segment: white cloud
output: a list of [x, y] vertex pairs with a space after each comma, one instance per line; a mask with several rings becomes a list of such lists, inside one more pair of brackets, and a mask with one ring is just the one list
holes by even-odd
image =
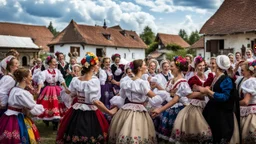
[[7, 2], [6, 0], [0, 0], [0, 6], [4, 6], [8, 3]]
[[136, 12], [141, 10], [141, 7], [130, 2], [121, 2], [120, 7], [124, 12]]

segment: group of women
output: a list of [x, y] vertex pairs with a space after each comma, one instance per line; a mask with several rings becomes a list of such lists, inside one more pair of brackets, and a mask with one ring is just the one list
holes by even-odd
[[221, 55], [211, 58], [209, 68], [201, 55], [193, 58], [190, 54], [185, 57], [178, 56], [170, 60], [162, 60], [159, 65], [158, 60], [150, 59], [145, 60], [138, 59], [125, 65], [119, 64], [121, 58], [119, 54], [115, 54], [111, 58], [105, 57], [100, 59], [91, 52], [86, 53], [78, 65], [75, 58], [71, 58], [69, 63], [65, 62], [65, 56], [61, 53], [56, 53], [57, 59], [53, 56], [47, 56], [46, 61], [47, 66], [42, 66], [42, 62], [39, 58], [31, 71], [24, 68], [19, 68], [18, 54], [14, 51], [9, 53], [5, 59], [1, 61], [1, 71], [3, 75], [0, 81], [0, 100], [1, 106], [0, 129], [0, 143], [37, 143], [39, 139], [39, 132], [30, 118], [31, 114], [44, 121], [47, 127], [52, 121], [54, 130], [58, 129], [56, 143], [160, 143], [176, 142], [185, 143], [254, 143], [256, 139], [255, 135], [256, 129], [255, 121], [256, 87], [255, 73], [256, 69], [256, 60], [250, 61], [236, 60], [236, 64], [232, 68], [231, 56]]

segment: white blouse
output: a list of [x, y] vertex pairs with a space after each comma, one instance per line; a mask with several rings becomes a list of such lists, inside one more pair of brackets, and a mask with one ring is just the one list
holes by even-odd
[[64, 78], [63, 77], [63, 76], [59, 70], [55, 68], [55, 70], [54, 68], [55, 74], [50, 74], [48, 71], [48, 69], [41, 72], [40, 72], [38, 80], [38, 84], [44, 84], [45, 80], [47, 83], [55, 83], [59, 81], [61, 83], [65, 82]]
[[161, 87], [161, 88], [165, 89], [169, 80], [170, 80], [174, 77], [173, 76], [169, 71], [168, 74], [168, 82], [162, 73], [157, 74], [156, 77], [158, 82]]
[[[121, 81], [120, 85], [121, 89], [120, 92], [120, 96], [114, 96], [110, 101], [111, 105], [114, 105], [122, 108], [123, 109], [127, 109], [135, 111], [147, 111], [143, 104], [148, 98], [148, 96], [147, 95], [150, 90], [150, 86], [148, 81], [140, 79], [133, 80], [129, 78], [126, 78], [125, 81]], [[161, 105], [163, 101], [163, 99], [166, 99], [166, 95], [164, 94], [159, 94], [152, 98], [151, 98], [150, 102], [155, 106]], [[131, 102], [132, 103], [130, 103], [123, 105], [126, 97]]]
[[106, 71], [100, 68], [99, 71], [99, 77], [100, 83], [101, 85], [105, 85], [105, 84], [107, 80], [107, 76]]
[[95, 76], [93, 76], [91, 80], [87, 81], [82, 81], [77, 78], [79, 77], [74, 77], [71, 82], [69, 88], [69, 89], [71, 92], [70, 96], [74, 96], [83, 101], [81, 102], [79, 102], [79, 101], [73, 105], [73, 109], [79, 109], [85, 111], [97, 110], [98, 108], [92, 103], [96, 100], [99, 100], [101, 96], [101, 90], [100, 83], [99, 79]]
[[[21, 109], [25, 108], [29, 109], [31, 114], [34, 115], [39, 115], [43, 113], [44, 111], [44, 109], [42, 105], [40, 104], [36, 104], [36, 103], [33, 98], [33, 95], [28, 91], [18, 87], [15, 87], [11, 90], [8, 101], [8, 106], [10, 106], [14, 108]], [[4, 113], [7, 115], [18, 115], [20, 112], [15, 111], [10, 109], [6, 109], [8, 110]]]
[[244, 81], [241, 85], [242, 92], [245, 93], [243, 94], [249, 93], [253, 96], [252, 97], [249, 104], [256, 104], [256, 78], [252, 77]]
[[14, 77], [12, 77], [8, 75], [5, 75], [1, 78], [0, 83], [0, 101], [1, 107], [5, 107], [7, 105], [8, 99], [8, 95], [11, 89], [15, 86], [16, 82], [13, 78]]

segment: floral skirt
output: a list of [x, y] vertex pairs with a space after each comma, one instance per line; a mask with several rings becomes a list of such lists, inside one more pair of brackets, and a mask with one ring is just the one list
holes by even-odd
[[8, 115], [3, 115], [0, 119], [0, 134], [1, 132], [0, 139], [0, 143], [11, 144], [16, 144], [20, 143], [25, 144], [34, 144], [38, 143], [40, 136], [39, 138], [39, 133], [36, 127], [32, 121], [27, 117], [23, 117], [25, 116], [22, 114], [18, 114], [18, 116], [16, 115], [6, 116]]
[[211, 141], [212, 139], [212, 134], [210, 128], [208, 124], [204, 118], [202, 114], [202, 108], [198, 106], [190, 105], [189, 105], [180, 111], [175, 121], [172, 132], [172, 138], [179, 142], [196, 143], [206, 143]]
[[160, 114], [160, 123], [158, 125], [157, 131], [158, 137], [161, 139], [168, 140], [172, 141], [170, 140], [171, 138], [171, 134], [175, 120], [178, 114], [184, 107], [185, 106], [177, 106], [179, 107], [170, 108], [166, 110]]
[[148, 113], [149, 112], [143, 111], [137, 111], [120, 109], [114, 116], [111, 122], [109, 132], [109, 143], [114, 144], [121, 144], [146, 143], [153, 144], [157, 143], [156, 138], [154, 126], [153, 122], [151, 118]]
[[107, 138], [107, 134], [108, 128], [109, 126], [107, 121], [103, 115], [99, 110], [93, 111], [89, 111], [75, 110], [71, 107], [61, 121], [58, 132], [57, 136], [56, 143], [102, 143], [106, 142]]
[[67, 108], [63, 102], [62, 102], [60, 94], [61, 90], [62, 89], [58, 86], [46, 86], [41, 93], [37, 101], [37, 104], [42, 104], [45, 110], [42, 114], [38, 116], [39, 119], [46, 120], [50, 120], [59, 119], [64, 115], [67, 110]]
[[[106, 82], [105, 85], [101, 85], [101, 96], [100, 100], [109, 110], [111, 106], [110, 102], [110, 99], [114, 96], [113, 87], [114, 86], [110, 83]], [[110, 122], [112, 117], [109, 115], [104, 113], [104, 115], [110, 124]]]
[[254, 113], [252, 113], [246, 116], [242, 117], [241, 118], [241, 125], [242, 135], [242, 139], [243, 143], [247, 144], [252, 143], [256, 143], [256, 114]]

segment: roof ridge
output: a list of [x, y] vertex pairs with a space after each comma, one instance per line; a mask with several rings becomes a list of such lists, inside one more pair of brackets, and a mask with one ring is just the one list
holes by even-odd
[[6, 22], [0, 22], [0, 24], [6, 24], [19, 25], [28, 26], [39, 27], [43, 27], [48, 28], [44, 25], [35, 25], [22, 23], [18, 23]]

